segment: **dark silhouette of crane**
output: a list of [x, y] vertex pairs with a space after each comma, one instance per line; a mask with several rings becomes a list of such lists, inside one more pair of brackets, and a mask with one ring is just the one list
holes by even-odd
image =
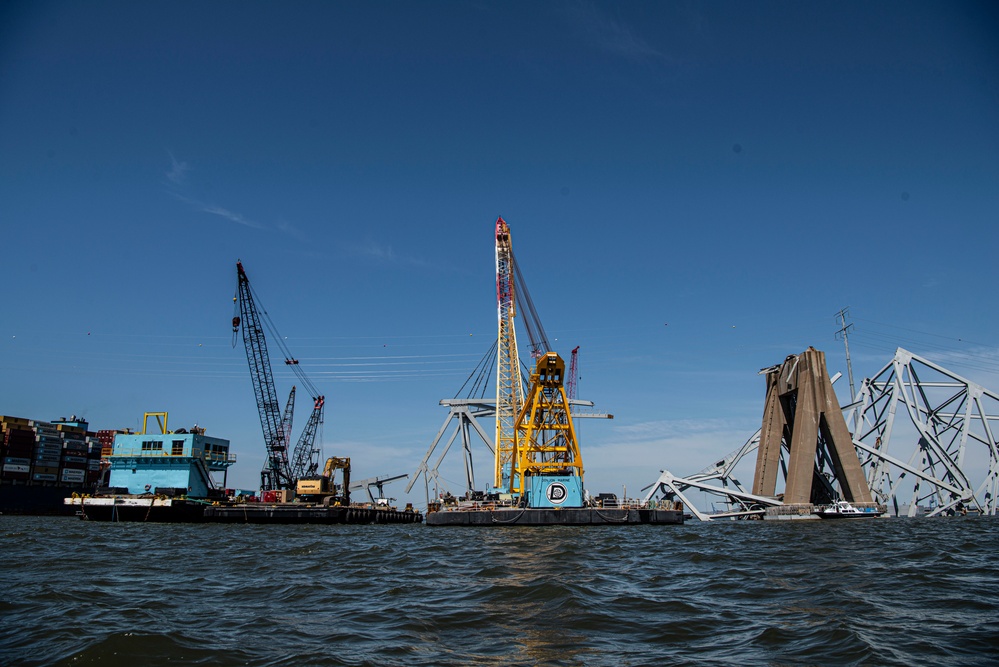
[[[261, 471], [261, 490], [294, 489], [298, 478], [316, 473], [321, 453], [315, 443], [318, 430], [322, 426], [325, 400], [302, 370], [298, 360], [293, 357], [265, 311], [257, 311], [255, 296], [241, 262], [237, 262], [238, 287], [234, 301], [238, 302], [239, 315], [233, 317], [233, 347], [236, 333], [242, 324], [242, 334], [262, 428], [267, 456]], [[289, 453], [296, 388], [292, 387], [283, 417], [278, 402], [264, 330], [264, 325], [269, 329], [285, 356], [285, 364], [289, 366], [313, 399], [313, 411], [290, 460]]]
[[578, 353], [580, 346], [576, 346], [571, 352], [569, 377], [566, 382], [566, 392], [569, 400], [577, 399], [578, 363]]

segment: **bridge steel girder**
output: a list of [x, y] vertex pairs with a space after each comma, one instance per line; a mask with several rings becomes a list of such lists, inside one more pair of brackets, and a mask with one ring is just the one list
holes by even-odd
[[[851, 440], [858, 455], [875, 503], [893, 506], [895, 515], [899, 513], [898, 497], [904, 492], [903, 481], [913, 481], [916, 501], [932, 498], [936, 504], [929, 516], [955, 511], [961, 504], [987, 515], [999, 515], [999, 395], [900, 347], [891, 361], [873, 377], [862, 381], [860, 390], [851, 403], [841, 408], [845, 421], [853, 431]], [[735, 468], [760, 447], [762, 428], [733, 453], [693, 475], [682, 478], [664, 470], [657, 481], [648, 487], [645, 502], [652, 502], [656, 496], [673, 492], [701, 520], [751, 513], [751, 500], [734, 475]], [[682, 494], [688, 488], [700, 489], [741, 507], [743, 511], [707, 514], [695, 509]], [[969, 446], [984, 447], [989, 462], [985, 471], [971, 471], [966, 460]], [[907, 443], [898, 414], [907, 414], [917, 432], [916, 442]], [[787, 463], [788, 447], [774, 448], [779, 465], [767, 462], [776, 471]], [[915, 517], [917, 506], [912, 501], [907, 515]], [[764, 426], [772, 408], [769, 401], [764, 412]], [[758, 494], [776, 505], [784, 504], [765, 494]]]
[[[908, 514], [914, 517], [919, 501], [932, 501], [931, 516], [963, 509], [973, 509], [987, 515], [995, 515], [999, 510], [999, 441], [996, 437], [999, 423], [999, 395], [903, 348], [898, 348], [892, 360], [873, 377], [864, 380], [856, 401], [848, 410], [847, 419], [854, 427], [855, 444], [864, 457], [870, 485], [879, 502], [893, 505], [897, 514], [899, 507], [898, 499], [906, 477], [914, 478]], [[905, 445], [898, 436], [893, 437], [900, 405], [917, 434], [908, 458], [898, 453]], [[972, 480], [977, 477], [968, 467], [967, 454], [970, 446], [983, 446], [989, 462], [984, 477], [977, 486]]]

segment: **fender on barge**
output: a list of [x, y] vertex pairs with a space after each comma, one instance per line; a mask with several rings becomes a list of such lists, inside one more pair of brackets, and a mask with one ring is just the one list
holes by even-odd
[[571, 526], [596, 525], [681, 525], [685, 522], [682, 510], [654, 508], [599, 508], [593, 507], [571, 508], [541, 508], [485, 507], [486, 508], [448, 509], [427, 512], [426, 525], [431, 526], [544, 526], [558, 525]]

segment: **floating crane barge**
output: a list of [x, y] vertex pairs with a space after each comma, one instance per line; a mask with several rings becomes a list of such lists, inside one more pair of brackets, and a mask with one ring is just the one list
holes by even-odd
[[565, 362], [550, 347], [539, 321], [527, 324], [531, 342], [531, 357], [536, 360], [526, 396], [521, 376], [515, 329], [516, 303], [515, 288], [524, 293], [529, 312], [536, 317], [513, 256], [509, 225], [499, 217], [496, 223], [496, 289], [498, 305], [498, 336], [497, 343], [495, 460], [493, 488], [484, 493], [468, 492], [461, 502], [449, 496], [428, 503], [426, 522], [428, 526], [497, 526], [683, 524], [683, 508], [670, 501], [644, 506], [619, 503], [614, 496], [606, 493], [593, 500], [583, 489], [584, 469], [565, 385]]
[[[381, 485], [396, 478], [372, 478], [350, 484], [350, 458], [330, 457], [326, 463], [322, 474], [298, 479], [294, 502], [278, 502], [223, 504], [215, 504], [205, 509], [205, 520], [218, 523], [293, 524], [311, 523], [346, 524], [421, 523], [424, 517], [409, 505], [401, 511], [388, 504], [388, 500], [381, 497]], [[350, 490], [368, 489], [370, 503], [351, 503]], [[284, 492], [271, 492], [270, 496], [279, 497], [283, 500], [292, 494]], [[375, 498], [370, 491], [370, 485], [378, 486], [379, 498]], [[339, 470], [341, 474], [340, 481], [336, 482], [335, 474]]]
[[683, 524], [683, 509], [670, 501], [654, 505], [621, 504], [608, 493], [594, 499], [584, 498], [582, 463], [562, 381], [564, 362], [555, 352], [549, 352], [540, 359], [531, 377], [531, 392], [516, 422], [518, 433], [508, 463], [497, 469], [508, 472], [508, 493], [473, 494], [473, 498], [460, 501], [447, 497], [439, 503], [429, 503], [426, 523], [430, 526], [502, 526]]

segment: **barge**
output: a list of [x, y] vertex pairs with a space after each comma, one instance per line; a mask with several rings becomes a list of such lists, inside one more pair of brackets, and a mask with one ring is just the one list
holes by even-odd
[[[109, 467], [108, 486], [99, 487], [93, 495], [76, 494], [64, 500], [64, 504], [84, 520], [116, 521], [197, 522], [204, 521], [204, 508], [216, 502], [225, 501], [228, 495], [213, 477], [213, 473], [225, 473], [236, 461], [228, 440], [207, 435], [205, 429], [197, 426], [187, 429], [167, 430], [167, 412], [146, 412], [143, 419], [143, 427], [141, 433], [117, 433], [104, 459]], [[149, 418], [155, 418], [160, 427], [161, 433], [147, 432]]]
[[66, 499], [67, 506], [71, 507], [81, 519], [114, 522], [202, 523], [297, 524], [375, 524], [422, 523], [423, 515], [409, 507], [401, 511], [391, 507], [370, 507], [363, 505], [341, 506], [325, 506], [316, 504], [294, 503], [267, 504], [258, 502], [209, 501], [187, 498], [173, 498], [155, 495], [126, 495], [112, 496], [76, 496]]
[[391, 507], [372, 507], [364, 505], [328, 506], [312, 504], [288, 503], [284, 504], [241, 503], [237, 504], [218, 504], [207, 507], [204, 511], [205, 522], [226, 523], [276, 524], [377, 524], [422, 523], [423, 515], [409, 507], [401, 511]]
[[[600, 494], [594, 498], [585, 490], [582, 458], [564, 385], [565, 363], [556, 352], [541, 354], [531, 375], [530, 390], [519, 411], [509, 410], [506, 419], [502, 419], [497, 406], [496, 471], [494, 485], [486, 491], [469, 491], [459, 500], [449, 494], [429, 503], [425, 522], [429, 526], [541, 526], [638, 525], [679, 525], [685, 523], [681, 505], [668, 501], [653, 505], [618, 500], [615, 494]], [[502, 426], [506, 420], [513, 426], [505, 436]]]
[[117, 522], [151, 522], [192, 523], [204, 521], [204, 515], [207, 504], [203, 501], [184, 498], [173, 498], [160, 495], [75, 495], [65, 500], [65, 504], [74, 511], [79, 518], [86, 520]]
[[[63, 501], [67, 510], [85, 520], [117, 522], [300, 524], [362, 524], [421, 523], [424, 516], [409, 505], [403, 510], [381, 503], [351, 503], [344, 484], [337, 486], [332, 483], [333, 463], [349, 468], [349, 459], [330, 459], [322, 477], [300, 480], [299, 488], [307, 493], [298, 498], [292, 490], [268, 491], [261, 494], [262, 503], [252, 492], [227, 489], [215, 481], [213, 473], [226, 472], [237, 458], [229, 452], [229, 440], [207, 436], [203, 427], [166, 431], [166, 413], [146, 413], [141, 434], [121, 433], [114, 436], [112, 448], [105, 458], [110, 468], [109, 486], [98, 488], [95, 493], [74, 493]], [[162, 434], [148, 433], [146, 427], [151, 415], [160, 420]]]
[[487, 506], [428, 511], [426, 518], [427, 526], [537, 526], [636, 525], [640, 524], [673, 525], [683, 524], [684, 518], [682, 509], [654, 507], [615, 507], [531, 508], [527, 507]]

